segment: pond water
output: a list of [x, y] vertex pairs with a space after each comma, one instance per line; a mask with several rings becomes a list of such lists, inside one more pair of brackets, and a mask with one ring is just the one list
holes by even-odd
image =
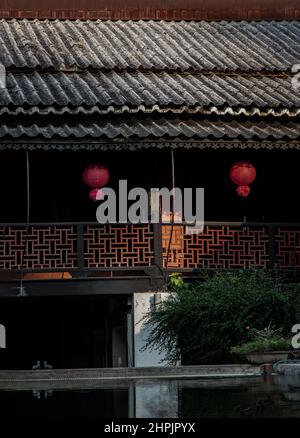
[[48, 383], [46, 389], [36, 389], [0, 390], [0, 419], [15, 418], [61, 418], [66, 419], [75, 418], [80, 419], [113, 417], [118, 418], [175, 418], [179, 417], [200, 418], [262, 418], [279, 417], [300, 418], [300, 379], [277, 376], [269, 377], [216, 379], [206, 380], [201, 379], [183, 380], [142, 380], [117, 383], [89, 383], [80, 388], [59, 389]]

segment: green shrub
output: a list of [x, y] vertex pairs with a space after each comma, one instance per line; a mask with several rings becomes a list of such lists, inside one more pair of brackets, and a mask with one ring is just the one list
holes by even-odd
[[179, 284], [177, 280], [169, 299], [164, 302], [154, 311], [148, 315], [147, 324], [150, 330], [147, 342], [146, 348], [156, 348], [166, 353], [166, 359], [171, 363], [175, 363], [181, 358], [183, 364], [227, 363], [233, 360], [231, 348], [251, 340], [248, 329], [255, 328], [261, 330], [270, 325], [282, 327], [283, 336], [289, 336], [292, 326], [296, 321], [294, 301], [299, 295], [297, 285], [285, 285], [281, 279], [262, 271], [244, 271], [236, 273], [217, 273], [192, 286], [185, 283]]
[[252, 329], [249, 331], [250, 341], [238, 346], [232, 348], [231, 352], [239, 355], [254, 352], [276, 351], [285, 350], [291, 349], [291, 340], [283, 338], [282, 328], [275, 329], [270, 325], [262, 330]]
[[255, 352], [278, 351], [283, 351], [291, 349], [291, 344], [290, 340], [284, 339], [270, 339], [268, 340], [257, 340], [248, 342], [240, 346], [233, 347], [231, 350], [232, 353], [240, 355]]

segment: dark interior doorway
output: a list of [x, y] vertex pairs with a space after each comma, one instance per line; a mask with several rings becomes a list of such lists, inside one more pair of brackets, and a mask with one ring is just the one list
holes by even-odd
[[127, 300], [127, 296], [101, 296], [97, 297], [44, 297], [2, 298], [0, 302], [0, 322], [6, 326], [6, 349], [0, 349], [0, 369], [31, 369], [39, 360], [43, 366], [44, 360], [55, 369], [76, 368], [92, 368], [118, 366], [127, 366]]

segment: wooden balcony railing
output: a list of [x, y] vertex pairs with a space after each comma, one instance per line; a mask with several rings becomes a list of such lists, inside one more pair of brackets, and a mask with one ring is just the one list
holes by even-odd
[[[53, 272], [60, 271], [77, 272], [127, 270], [146, 270], [154, 267], [161, 272], [166, 266], [167, 251], [171, 234], [171, 225], [149, 224], [138, 225], [128, 224], [111, 224], [101, 225], [97, 223], [35, 223], [28, 226], [24, 224], [0, 224], [0, 271], [5, 272], [19, 271], [24, 272]], [[257, 268], [285, 270], [300, 270], [300, 224], [274, 223], [214, 223], [210, 222], [205, 225], [203, 232], [199, 234], [186, 234], [184, 225], [174, 225], [169, 255], [168, 269], [186, 271], [208, 269], [253, 269]]]

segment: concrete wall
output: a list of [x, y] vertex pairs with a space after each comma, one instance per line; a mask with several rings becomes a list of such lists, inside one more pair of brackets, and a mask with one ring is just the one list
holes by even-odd
[[6, 348], [6, 329], [4, 325], [0, 324], [0, 348]]
[[161, 362], [164, 355], [159, 353], [157, 350], [152, 350], [148, 349], [145, 351], [141, 351], [146, 341], [146, 339], [149, 333], [149, 329], [145, 327], [145, 322], [144, 317], [150, 310], [155, 303], [155, 296], [157, 300], [163, 300], [168, 298], [169, 294], [167, 293], [156, 294], [148, 292], [150, 293], [134, 293], [133, 300], [134, 340], [134, 355], [135, 359], [134, 361], [135, 367], [139, 367], [162, 366], [166, 365], [166, 362]]

